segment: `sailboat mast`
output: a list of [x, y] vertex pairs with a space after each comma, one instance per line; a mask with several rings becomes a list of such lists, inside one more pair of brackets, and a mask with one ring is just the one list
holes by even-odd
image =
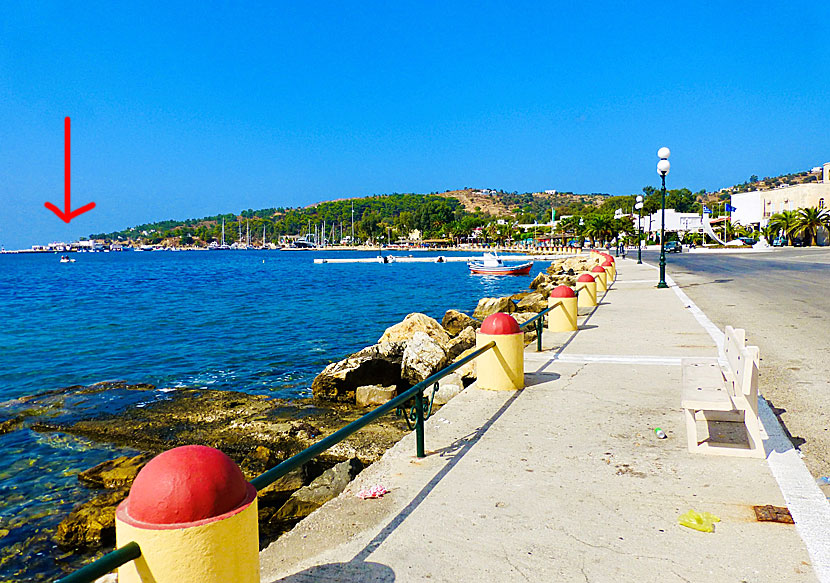
[[221, 244], [224, 245], [225, 245], [225, 221], [223, 217], [222, 222], [222, 227]]

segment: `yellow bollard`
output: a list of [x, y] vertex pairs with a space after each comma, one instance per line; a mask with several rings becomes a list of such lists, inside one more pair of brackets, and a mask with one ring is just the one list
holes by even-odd
[[576, 287], [578, 298], [578, 307], [595, 307], [597, 304], [597, 287], [595, 279], [591, 274], [586, 273], [579, 276], [577, 280]]
[[524, 333], [514, 318], [508, 314], [498, 313], [486, 317], [476, 335], [476, 347], [480, 348], [492, 341], [496, 341], [496, 346], [475, 359], [477, 379], [476, 383], [478, 388], [489, 390], [518, 390], [524, 388]]
[[578, 312], [578, 300], [574, 290], [567, 286], [561, 285], [553, 289], [548, 300], [548, 307], [554, 307], [553, 311], [548, 312], [548, 330], [552, 332], [559, 332], [576, 331], [578, 328], [577, 318]]
[[611, 277], [609, 283], [615, 279], [616, 275], [616, 265], [614, 257], [606, 253], [602, 253], [600, 260], [600, 266], [606, 267], [604, 262], [610, 262], [612, 269]]
[[596, 281], [597, 285], [597, 293], [603, 292], [607, 291], [608, 287], [606, 272], [604, 268], [596, 264], [591, 270], [591, 275], [593, 275]]
[[166, 451], [152, 459], [137, 475], [127, 498], [116, 510], [116, 547], [135, 541], [141, 549], [141, 557], [118, 568], [118, 583], [182, 583], [186, 582], [215, 583], [259, 583], [258, 515], [255, 489], [244, 477], [236, 464], [219, 450], [204, 446], [189, 445]]
[[611, 283], [615, 280], [615, 273], [614, 264], [610, 261], [605, 260], [600, 265], [606, 272], [606, 278], [608, 287], [610, 287]]

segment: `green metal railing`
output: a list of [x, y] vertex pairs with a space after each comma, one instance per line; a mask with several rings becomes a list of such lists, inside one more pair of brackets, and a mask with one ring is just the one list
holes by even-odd
[[[404, 417], [410, 430], [414, 427], [416, 433], [416, 453], [419, 458], [425, 457], [424, 431], [424, 421], [431, 416], [435, 395], [438, 389], [438, 381], [496, 346], [496, 341], [492, 341], [463, 358], [437, 372], [386, 403], [376, 408], [330, 435], [251, 480], [251, 484], [260, 491], [280, 478], [353, 434], [386, 413], [395, 410], [399, 416]], [[130, 542], [61, 579], [56, 583], [89, 583], [124, 564], [141, 556], [139, 545], [134, 542]], [[537, 333], [537, 351], [542, 351], [542, 334], [545, 316], [555, 305], [544, 310], [519, 326], [522, 330], [534, 324]], [[432, 393], [427, 400], [424, 396], [424, 391], [432, 384]]]
[[424, 398], [423, 391], [431, 385], [436, 385], [439, 380], [496, 346], [492, 341], [460, 360], [441, 370], [392, 399], [304, 450], [287, 459], [254, 479], [250, 482], [257, 490], [261, 490], [292, 470], [297, 468], [391, 410], [405, 408], [414, 397], [414, 404], [411, 408], [414, 413], [417, 457], [425, 457], [424, 444], [424, 429], [425, 413], [431, 412], [432, 404], [437, 386], [433, 386], [433, 393], [427, 404]]
[[522, 329], [530, 326], [530, 324], [535, 324], [535, 328], [537, 333], [537, 352], [542, 352], [542, 335], [544, 324], [544, 319], [545, 315], [559, 305], [557, 303], [540, 312], [535, 316], [520, 325], [520, 329]]
[[131, 542], [111, 552], [106, 554], [89, 564], [59, 580], [57, 583], [91, 583], [97, 579], [123, 565], [142, 556], [138, 543]]

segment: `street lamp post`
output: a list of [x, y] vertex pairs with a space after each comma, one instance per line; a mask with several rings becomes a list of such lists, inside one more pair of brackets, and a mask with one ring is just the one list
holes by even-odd
[[660, 280], [657, 286], [659, 288], [667, 288], [668, 286], [665, 280], [665, 267], [666, 263], [665, 250], [665, 199], [666, 195], [665, 178], [670, 169], [670, 164], [668, 160], [670, 153], [669, 147], [661, 147], [657, 154], [660, 159], [657, 165], [657, 170], [662, 182], [661, 199], [661, 248], [659, 264], [660, 276]]
[[641, 195], [637, 195], [635, 207], [638, 211], [638, 258], [637, 263], [642, 264], [641, 254], [642, 238], [642, 227], [641, 223], [642, 217], [642, 210], [644, 203], [644, 197]]

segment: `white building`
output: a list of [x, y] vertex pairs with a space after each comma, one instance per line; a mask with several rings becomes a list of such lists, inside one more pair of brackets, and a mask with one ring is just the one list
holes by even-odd
[[[666, 223], [665, 230], [668, 232], [699, 232], [702, 228], [702, 217], [696, 213], [679, 213], [672, 209], [665, 209], [665, 219]], [[660, 231], [662, 227], [661, 220], [661, 211], [659, 210], [651, 215], [642, 217], [642, 228], [644, 232], [656, 233]], [[635, 226], [638, 223], [635, 217]]]
[[731, 217], [734, 224], [740, 224], [746, 226], [753, 224], [758, 224], [762, 221], [763, 215], [763, 206], [761, 200], [760, 191], [753, 191], [749, 192], [732, 194], [730, 203], [736, 210], [732, 211]]
[[830, 203], [830, 163], [824, 163], [822, 170], [822, 181], [818, 183], [805, 183], [762, 191], [733, 194], [731, 198], [731, 205], [737, 209], [732, 214], [732, 221], [746, 226], [753, 225], [766, 226], [771, 216], [786, 210], [790, 211], [805, 208], [815, 207], [821, 209], [827, 208]]

